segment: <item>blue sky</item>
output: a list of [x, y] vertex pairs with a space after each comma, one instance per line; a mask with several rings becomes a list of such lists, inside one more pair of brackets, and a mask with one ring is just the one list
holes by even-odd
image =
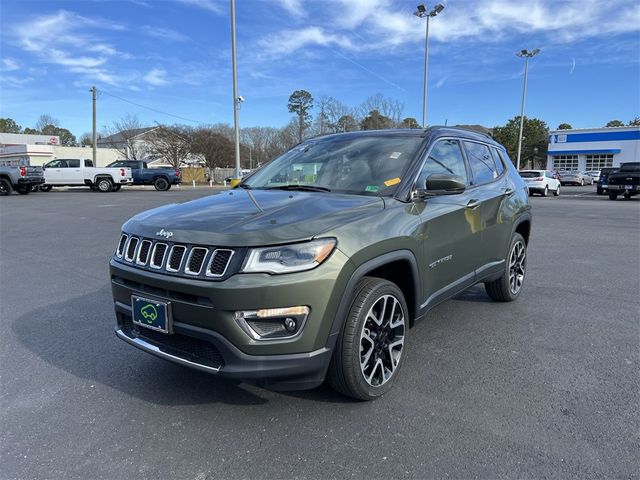
[[[145, 123], [204, 123], [233, 122], [231, 75], [229, 0], [90, 0], [62, 1], [0, 0], [0, 117], [11, 117], [24, 127], [33, 126], [41, 113], [51, 114], [78, 136], [91, 129], [91, 84], [98, 87], [98, 129], [131, 113]], [[428, 123], [501, 125], [520, 111], [524, 61], [513, 54], [523, 48], [543, 50], [530, 64], [526, 115], [544, 119], [552, 128], [565, 121], [577, 128], [601, 126], [612, 118], [628, 121], [640, 114], [640, 3], [636, 0], [529, 0], [448, 0], [444, 11], [431, 22]], [[296, 88], [310, 91], [314, 97], [331, 96], [353, 107], [377, 92], [404, 103], [404, 115], [421, 119], [424, 21], [412, 15], [418, 0], [237, 0], [237, 33], [239, 92], [246, 100], [240, 112], [240, 126], [283, 126], [291, 119], [286, 107], [288, 97]], [[189, 120], [182, 120], [124, 102], [114, 96]]]

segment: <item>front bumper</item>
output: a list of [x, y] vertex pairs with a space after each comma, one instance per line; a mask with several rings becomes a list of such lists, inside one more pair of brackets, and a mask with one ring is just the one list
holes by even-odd
[[[323, 381], [331, 356], [328, 338], [343, 293], [352, 271], [347, 258], [337, 249], [324, 264], [314, 270], [288, 275], [236, 274], [222, 281], [208, 281], [179, 278], [138, 269], [111, 259], [110, 266], [112, 286], [117, 322], [116, 333], [119, 338], [136, 347], [167, 360], [224, 377], [244, 380], [279, 389], [296, 389], [313, 388]], [[311, 310], [300, 335], [287, 339], [255, 340], [245, 333], [234, 317], [235, 311], [286, 307], [305, 304]], [[132, 324], [131, 295], [136, 295], [171, 302], [174, 334], [163, 334]]]

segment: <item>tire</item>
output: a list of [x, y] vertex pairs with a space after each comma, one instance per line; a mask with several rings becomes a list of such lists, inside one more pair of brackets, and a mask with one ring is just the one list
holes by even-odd
[[560, 195], [560, 185], [558, 185], [556, 190], [555, 190], [553, 194], [555, 195], [553, 196], [557, 196], [556, 197]]
[[596, 191], [597, 195], [602, 195], [604, 194], [604, 190], [600, 187], [599, 188], [598, 186]]
[[580, 184], [580, 186], [584, 186], [585, 184], [585, 183], [584, 179], [581, 179]]
[[41, 192], [47, 192], [51, 191], [53, 187], [50, 185], [42, 185], [39, 187]]
[[31, 191], [31, 187], [27, 185], [19, 185], [15, 187], [16, 192], [20, 194], [21, 195], [26, 195], [30, 193]]
[[493, 300], [501, 302], [507, 302], [514, 301], [521, 293], [526, 275], [526, 243], [524, 239], [517, 231], [513, 236], [510, 244], [505, 264], [505, 269], [502, 276], [497, 280], [490, 282], [485, 282], [485, 289], [487, 293]]
[[402, 291], [393, 283], [383, 279], [365, 276], [358, 284], [353, 294], [353, 299], [335, 346], [327, 377], [329, 384], [340, 393], [359, 400], [373, 400], [380, 397], [391, 388], [401, 367], [409, 324], [408, 311]]
[[10, 195], [12, 191], [12, 187], [11, 183], [8, 179], [2, 178], [0, 178], [0, 196], [3, 196]]
[[103, 177], [98, 179], [95, 185], [98, 192], [99, 191], [105, 193], [111, 192], [113, 188], [113, 184], [110, 178]]
[[629, 193], [624, 193], [623, 195], [624, 199], [629, 200], [631, 199], [631, 194]]
[[541, 194], [542, 197], [546, 197], [548, 194], [549, 190], [547, 185], [545, 185], [545, 187], [542, 193]]
[[618, 193], [616, 192], [609, 192], [609, 199], [612, 200], [616, 200], [618, 196]]
[[154, 188], [158, 191], [165, 191], [169, 190], [170, 186], [170, 185], [167, 179], [163, 177], [159, 177], [154, 180]]
[[120, 190], [122, 186], [123, 185], [114, 185], [111, 191], [114, 192], [116, 192]]

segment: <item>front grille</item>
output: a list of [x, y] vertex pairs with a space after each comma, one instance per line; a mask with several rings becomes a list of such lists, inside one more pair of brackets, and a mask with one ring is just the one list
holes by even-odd
[[128, 237], [126, 234], [122, 234], [116, 251], [116, 254], [118, 258], [122, 258]]
[[234, 251], [225, 249], [216, 249], [213, 253], [207, 269], [206, 276], [219, 277], [223, 276], [226, 271], [228, 265], [230, 260], [233, 255]]
[[[139, 268], [155, 270], [162, 273], [199, 278], [221, 279], [227, 275], [236, 251], [232, 249], [222, 248], [208, 248], [203, 246], [191, 245], [160, 241], [125, 234], [121, 235], [114, 257], [126, 263], [132, 264]], [[234, 271], [239, 267], [239, 262], [233, 261]]]
[[130, 237], [125, 256], [125, 260], [130, 261], [134, 259], [135, 252], [138, 244], [139, 243], [139, 239], [135, 237]]
[[198, 247], [194, 247], [191, 251], [189, 255], [185, 269], [185, 273], [192, 275], [198, 275], [200, 272], [206, 256], [208, 252], [207, 248]]
[[149, 255], [152, 243], [148, 240], [143, 240], [140, 245], [137, 257], [136, 263], [139, 265], [146, 265]]
[[151, 263], [151, 267], [158, 269], [162, 268], [164, 261], [165, 256], [168, 246], [163, 243], [157, 243], [154, 248]]
[[166, 268], [168, 271], [175, 272], [179, 271], [181, 266], [185, 251], [186, 251], [186, 247], [179, 245], [174, 245], [171, 250]]
[[219, 368], [224, 365], [224, 360], [221, 354], [214, 344], [204, 340], [180, 333], [167, 334], [139, 327], [133, 324], [131, 317], [121, 314], [121, 329], [129, 338], [139, 338], [158, 347], [163, 352], [200, 364], [216, 368]]

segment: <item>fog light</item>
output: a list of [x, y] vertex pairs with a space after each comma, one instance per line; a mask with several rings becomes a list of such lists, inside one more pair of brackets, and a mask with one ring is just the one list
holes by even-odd
[[235, 313], [235, 318], [239, 326], [252, 338], [256, 340], [287, 339], [299, 335], [303, 328], [310, 310], [305, 306], [297, 306], [293, 307], [265, 309], [250, 311], [239, 311]]

